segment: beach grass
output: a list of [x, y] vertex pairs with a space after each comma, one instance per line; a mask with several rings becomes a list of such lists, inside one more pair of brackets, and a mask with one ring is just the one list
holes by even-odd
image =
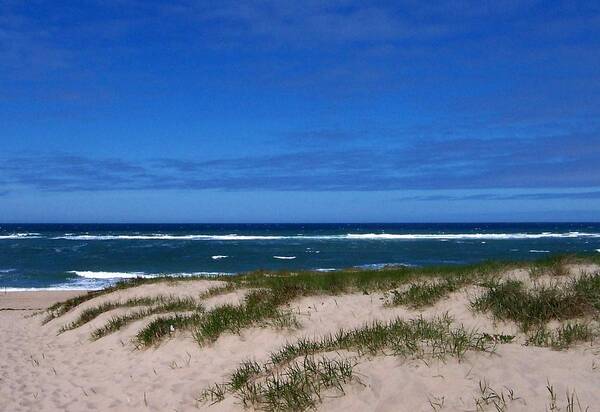
[[[454, 326], [452, 318], [444, 315], [430, 320], [419, 318], [406, 321], [399, 318], [388, 322], [377, 321], [352, 330], [340, 330], [335, 333], [319, 339], [301, 339], [294, 343], [288, 343], [275, 352], [271, 353], [268, 363], [260, 364], [254, 361], [245, 361], [233, 372], [227, 382], [211, 386], [202, 392], [201, 398], [207, 401], [217, 402], [223, 399], [228, 392], [234, 393], [244, 405], [270, 411], [281, 410], [303, 410], [314, 407], [321, 398], [320, 394], [324, 389], [334, 388], [343, 393], [343, 385], [354, 378], [353, 369], [355, 361], [341, 358], [332, 360], [326, 356], [333, 352], [353, 353], [360, 357], [382, 354], [418, 359], [456, 357], [461, 359], [467, 351], [492, 351], [496, 343], [487, 335], [459, 326]], [[298, 409], [293, 408], [294, 404], [300, 405]]]
[[205, 310], [203, 305], [190, 298], [170, 298], [172, 299], [162, 300], [154, 306], [139, 310], [119, 316], [114, 316], [103, 326], [93, 331], [91, 335], [93, 340], [99, 339], [109, 334], [117, 331], [129, 324], [133, 322], [153, 315], [174, 312], [190, 312], [201, 313]]
[[526, 344], [529, 345], [544, 347], [549, 347], [553, 349], [560, 350], [568, 348], [577, 343], [590, 342], [594, 340], [599, 334], [598, 328], [587, 322], [575, 321], [577, 322], [568, 322], [555, 329], [550, 329], [545, 326], [542, 326], [530, 333], [527, 338]]
[[[205, 299], [239, 289], [249, 290], [241, 304], [226, 304], [204, 311], [201, 305], [191, 300], [162, 297], [144, 297], [121, 302], [107, 302], [84, 310], [76, 320], [63, 327], [62, 331], [79, 327], [105, 312], [121, 307], [148, 306], [144, 309], [113, 318], [105, 325], [92, 333], [92, 338], [97, 339], [115, 331], [136, 320], [149, 316], [171, 312], [176, 314], [156, 318], [139, 331], [135, 338], [139, 348], [155, 345], [172, 334], [173, 329], [190, 331], [200, 345], [211, 344], [224, 333], [238, 333], [245, 328], [256, 326], [274, 326], [282, 328], [294, 328], [300, 326], [295, 316], [286, 308], [294, 299], [306, 296], [380, 292], [389, 294], [388, 304], [419, 308], [433, 304], [453, 292], [469, 284], [478, 284], [486, 291], [471, 301], [471, 306], [475, 311], [490, 312], [496, 319], [516, 321], [523, 331], [540, 330], [549, 321], [575, 319], [598, 313], [600, 309], [600, 274], [585, 274], [565, 282], [529, 287], [517, 280], [502, 280], [500, 274], [514, 268], [533, 267], [550, 270], [552, 276], [561, 276], [567, 264], [599, 261], [585, 257], [559, 256], [525, 264], [516, 262], [484, 262], [470, 265], [415, 268], [403, 266], [388, 267], [378, 270], [364, 270], [352, 269], [326, 273], [305, 271], [269, 272], [261, 271], [214, 278], [228, 282], [209, 288], [198, 299]], [[129, 279], [104, 290], [65, 301], [54, 306], [49, 313], [52, 318], [58, 317], [91, 298], [118, 290], [143, 284], [181, 280], [172, 278]], [[184, 279], [207, 279], [206, 275]], [[542, 269], [535, 269], [538, 278]]]
[[106, 312], [120, 308], [127, 308], [143, 306], [157, 307], [146, 311], [156, 310], [161, 311], [180, 311], [195, 310], [198, 305], [194, 299], [160, 295], [158, 296], [150, 296], [133, 298], [122, 301], [113, 301], [105, 302], [99, 305], [85, 309], [81, 313], [76, 320], [60, 328], [59, 333], [77, 328], [91, 321]]
[[146, 348], [159, 343], [166, 337], [181, 331], [189, 330], [191, 326], [199, 322], [203, 315], [203, 313], [195, 313], [191, 314], [177, 314], [169, 316], [161, 317], [156, 318], [138, 332], [135, 337], [134, 340], [138, 348]]
[[183, 320], [177, 317], [170, 317], [159, 318], [152, 322], [138, 333], [138, 343], [141, 348], [158, 344], [163, 338], [169, 334], [167, 329], [161, 328], [156, 324], [168, 324], [173, 320], [181, 328], [192, 331], [193, 336], [201, 346], [213, 342], [225, 332], [239, 333], [243, 328], [260, 325], [271, 325], [281, 327], [293, 327], [297, 326], [294, 316], [280, 307], [294, 297], [293, 293], [287, 293], [282, 289], [271, 290], [257, 289], [249, 292], [245, 297], [243, 302], [237, 305], [229, 304], [218, 306], [198, 316], [187, 317]]
[[473, 264], [418, 267], [402, 266], [391, 266], [376, 270], [348, 269], [324, 273], [311, 271], [257, 271], [232, 275], [201, 275], [174, 277], [170, 276], [125, 279], [104, 289], [87, 293], [53, 305], [47, 311], [46, 322], [61, 316], [83, 303], [94, 298], [120, 290], [149, 284], [207, 280], [219, 280], [229, 282], [223, 288], [230, 290], [241, 287], [271, 289], [283, 284], [300, 291], [303, 295], [326, 294], [332, 295], [356, 291], [370, 292], [379, 291], [388, 291], [399, 287], [411, 281], [420, 280], [446, 279], [456, 277], [467, 277], [476, 278], [482, 276], [487, 276], [514, 268], [527, 267], [547, 268], [556, 266], [557, 262], [580, 263], [600, 263], [600, 257], [595, 254], [583, 254], [579, 255], [557, 255], [533, 262], [505, 261], [486, 261]]
[[568, 320], [596, 314], [600, 311], [600, 273], [594, 274], [585, 274], [566, 283], [555, 283], [551, 285], [535, 285], [530, 288], [525, 287], [524, 283], [516, 280], [490, 281], [482, 284], [487, 290], [480, 296], [471, 301], [471, 305], [474, 310], [484, 312], [491, 312], [496, 319], [503, 320], [511, 320], [517, 322], [525, 333], [533, 327], [538, 327], [552, 320]]

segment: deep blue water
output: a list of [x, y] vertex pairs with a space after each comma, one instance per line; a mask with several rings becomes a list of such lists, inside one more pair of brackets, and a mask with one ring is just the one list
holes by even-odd
[[536, 259], [552, 253], [587, 252], [597, 253], [600, 248], [600, 223], [543, 223], [481, 224], [314, 224], [216, 225], [0, 225], [0, 288], [98, 288], [120, 278], [161, 274], [186, 274], [203, 272], [230, 273], [259, 269], [314, 269], [327, 270], [358, 266], [375, 267], [386, 264], [428, 265], [469, 263], [489, 259]]

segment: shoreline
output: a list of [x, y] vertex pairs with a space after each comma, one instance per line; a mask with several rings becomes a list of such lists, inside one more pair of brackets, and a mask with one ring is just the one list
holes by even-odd
[[0, 291], [0, 311], [13, 310], [27, 311], [30, 310], [44, 310], [56, 303], [84, 294], [88, 293], [88, 290], [57, 291], [41, 290], [37, 291]]

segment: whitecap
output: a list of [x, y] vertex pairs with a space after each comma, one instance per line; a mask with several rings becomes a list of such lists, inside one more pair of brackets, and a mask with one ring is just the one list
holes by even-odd
[[119, 272], [97, 271], [69, 271], [68, 273], [74, 274], [78, 276], [90, 279], [119, 279], [136, 278], [141, 277], [146, 278], [155, 277], [155, 275], [148, 275], [143, 272]]
[[510, 240], [556, 238], [600, 238], [600, 233], [572, 232], [561, 233], [543, 232], [541, 233], [425, 233], [409, 234], [373, 233], [365, 233], [361, 234], [351, 233], [340, 235], [294, 235], [290, 236], [256, 235], [240, 235], [236, 234], [218, 235], [197, 234], [181, 235], [166, 234], [130, 235], [65, 235], [52, 238], [53, 239], [78, 240], [170, 240], [195, 241], [260, 241], [283, 240], [439, 240], [443, 241], [452, 240]]
[[154, 278], [163, 276], [178, 277], [208, 276], [213, 276], [230, 275], [233, 273], [221, 272], [188, 272], [166, 273], [154, 273], [150, 274], [143, 272], [121, 272], [99, 271], [69, 271], [68, 273], [74, 274], [80, 277], [91, 279], [119, 279], [142, 278]]
[[39, 238], [42, 236], [38, 233], [13, 233], [15, 234], [4, 235], [0, 235], [0, 240], [5, 239], [32, 239]]
[[227, 258], [230, 256], [224, 255], [215, 255], [210, 257], [214, 260], [218, 260]]
[[550, 253], [550, 251], [546, 250], [529, 250], [530, 253]]
[[291, 260], [296, 259], [296, 256], [273, 256], [273, 258], [283, 260]]

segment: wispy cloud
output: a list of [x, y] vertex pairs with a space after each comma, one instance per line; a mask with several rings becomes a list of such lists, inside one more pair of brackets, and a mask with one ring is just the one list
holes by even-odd
[[567, 192], [551, 192], [529, 193], [521, 193], [508, 195], [504, 195], [489, 193], [469, 195], [422, 195], [401, 197], [396, 199], [398, 201], [462, 201], [485, 200], [495, 201], [502, 200], [566, 200], [585, 200], [600, 199], [600, 191], [596, 191], [576, 192], [571, 191]]
[[[524, 139], [515, 138], [495, 139], [459, 139], [451, 141], [432, 141], [402, 146], [391, 146], [387, 148], [357, 147], [350, 149], [337, 149], [328, 146], [316, 149], [265, 155], [199, 160], [164, 158], [137, 161], [122, 159], [100, 159], [71, 155], [19, 156], [3, 158], [0, 166], [0, 190], [11, 189], [18, 186], [48, 191], [139, 190], [162, 190], [171, 189], [194, 190], [214, 189], [225, 190], [330, 191], [378, 191], [405, 190], [553, 188], [557, 189], [595, 187], [600, 186], [600, 139], [595, 135], [566, 135]], [[533, 199], [552, 198], [556, 193], [526, 195]]]

